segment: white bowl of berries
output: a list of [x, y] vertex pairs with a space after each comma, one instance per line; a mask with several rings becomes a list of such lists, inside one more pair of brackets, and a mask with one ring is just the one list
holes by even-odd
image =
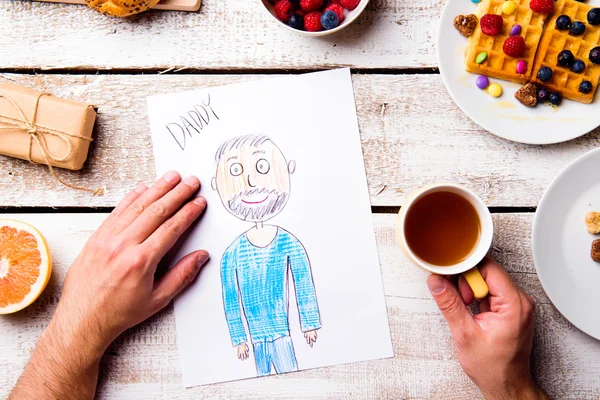
[[334, 33], [342, 29], [350, 24], [362, 13], [369, 3], [369, 0], [261, 0], [267, 12], [284, 27], [307, 36], [322, 36]]

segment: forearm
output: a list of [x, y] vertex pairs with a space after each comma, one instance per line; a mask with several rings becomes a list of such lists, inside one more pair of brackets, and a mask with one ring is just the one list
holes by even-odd
[[30, 361], [10, 396], [8, 400], [33, 399], [93, 399], [97, 383], [100, 359], [104, 349], [94, 349], [90, 347], [90, 343], [75, 343], [72, 336], [69, 340], [55, 323], [51, 322], [47, 329], [43, 332], [37, 344]]

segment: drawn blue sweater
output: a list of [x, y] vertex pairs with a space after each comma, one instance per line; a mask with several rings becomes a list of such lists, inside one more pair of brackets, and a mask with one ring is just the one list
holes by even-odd
[[302, 333], [321, 328], [320, 317], [310, 265], [305, 249], [295, 237], [279, 227], [274, 240], [266, 247], [257, 247], [250, 243], [246, 234], [241, 235], [225, 252], [221, 261], [221, 273], [224, 307], [233, 346], [236, 346], [247, 341], [246, 334], [242, 320], [242, 307], [245, 315], [252, 343], [271, 341], [289, 335], [288, 308], [288, 275], [292, 278], [295, 288]]

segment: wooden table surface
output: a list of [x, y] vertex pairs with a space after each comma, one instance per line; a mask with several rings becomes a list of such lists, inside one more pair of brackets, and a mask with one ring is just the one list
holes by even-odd
[[[54, 261], [54, 273], [47, 290], [37, 302], [23, 312], [0, 318], [0, 398], [5, 398], [16, 381], [57, 304], [66, 271], [87, 238], [128, 190], [140, 182], [151, 183], [155, 176], [145, 98], [150, 95], [345, 66], [352, 67], [354, 89], [394, 349], [395, 358], [312, 370], [286, 375], [186, 389], [182, 388], [173, 306], [117, 339], [103, 361], [98, 397], [108, 399], [124, 398], [365, 399], [478, 399], [482, 396], [459, 367], [448, 329], [424, 283], [427, 275], [410, 264], [394, 242], [395, 213], [412, 190], [434, 182], [447, 181], [463, 185], [479, 193], [493, 211], [496, 233], [491, 254], [507, 268], [520, 286], [535, 298], [537, 305], [533, 368], [536, 380], [554, 399], [600, 398], [600, 343], [579, 331], [557, 311], [544, 293], [533, 266], [530, 237], [534, 210], [546, 186], [571, 160], [600, 145], [600, 129], [568, 143], [541, 147], [512, 143], [493, 136], [470, 121], [451, 100], [442, 83], [435, 57], [437, 26], [444, 0], [372, 0], [366, 11], [352, 26], [333, 36], [318, 39], [303, 37], [280, 28], [264, 13], [258, 0], [205, 0], [199, 13], [151, 12], [125, 20], [110, 19], [81, 6], [6, 0], [0, 2], [0, 82], [15, 82], [64, 97], [93, 102], [100, 110], [89, 159], [82, 172], [60, 172], [68, 179], [92, 187], [103, 186], [107, 195], [97, 198], [59, 186], [45, 168], [0, 155], [0, 215], [23, 220], [36, 225], [48, 239]], [[593, 315], [598, 314], [594, 305], [582, 304]]]

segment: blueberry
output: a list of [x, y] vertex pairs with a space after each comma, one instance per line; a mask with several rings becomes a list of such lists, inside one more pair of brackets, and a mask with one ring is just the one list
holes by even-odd
[[543, 103], [547, 101], [548, 101], [549, 95], [549, 94], [548, 90], [544, 89], [540, 89], [537, 94], [538, 101]]
[[324, 12], [321, 17], [321, 23], [324, 29], [328, 30], [337, 27], [339, 22], [339, 19], [337, 15], [334, 11], [330, 10]]
[[593, 88], [593, 86], [591, 82], [589, 81], [584, 81], [580, 84], [579, 89], [579, 91], [584, 94], [587, 94], [591, 92]]
[[556, 19], [556, 29], [561, 30], [569, 30], [569, 29], [571, 25], [571, 19], [568, 15], [562, 15]]
[[573, 53], [569, 50], [562, 50], [558, 55], [558, 65], [564, 67], [569, 68], [574, 63], [575, 59]]
[[548, 67], [545, 66], [540, 68], [537, 74], [538, 79], [543, 82], [547, 82], [547, 81], [551, 80], [553, 73], [552, 69]]
[[587, 17], [589, 24], [594, 25], [600, 25], [600, 8], [593, 8], [588, 12]]
[[562, 98], [560, 94], [558, 93], [550, 93], [549, 97], [548, 99], [550, 103], [557, 106], [561, 104], [562, 100]]
[[577, 21], [571, 25], [569, 32], [569, 35], [574, 36], [578, 36], [583, 35], [586, 29], [586, 27], [584, 23]]
[[583, 72], [584, 71], [585, 71], [586, 66], [584, 62], [580, 60], [576, 60], [573, 64], [571, 68], [571, 71], [578, 74]]
[[600, 64], [600, 46], [598, 47], [596, 47], [591, 50], [589, 56], [590, 61], [595, 64]]
[[289, 21], [289, 26], [295, 29], [302, 30], [304, 30], [304, 19], [302, 16], [293, 14], [290, 18]]

